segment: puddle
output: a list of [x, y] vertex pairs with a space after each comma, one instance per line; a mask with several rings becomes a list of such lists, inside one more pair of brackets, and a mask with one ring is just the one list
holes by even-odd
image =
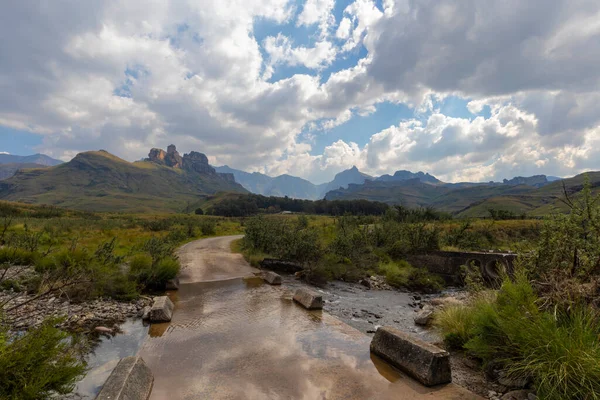
[[289, 288], [265, 285], [254, 279], [237, 279], [217, 282], [182, 284], [177, 295], [172, 323], [151, 326], [150, 335], [141, 348], [140, 354], [152, 370], [155, 378], [151, 399], [157, 400], [168, 399], [349, 399], [471, 399], [476, 397], [452, 385], [431, 389], [422, 387], [370, 354], [369, 347], [371, 338], [328, 314], [321, 311], [308, 311], [289, 300]]
[[86, 356], [87, 359], [89, 371], [81, 381], [77, 383], [74, 394], [68, 398], [80, 399], [94, 399], [101, 389], [104, 383], [120, 359], [124, 357], [135, 355], [138, 351], [146, 337], [148, 330], [148, 326], [144, 326], [141, 319], [131, 319], [120, 325], [121, 332], [112, 337], [100, 336], [100, 340], [92, 352]]

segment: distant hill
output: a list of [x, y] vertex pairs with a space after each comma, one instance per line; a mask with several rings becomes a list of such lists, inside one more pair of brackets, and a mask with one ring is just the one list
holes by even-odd
[[7, 164], [0, 164], [0, 180], [7, 179], [11, 177], [20, 169], [42, 168], [46, 168], [47, 166], [39, 164], [31, 163], [9, 163]]
[[215, 167], [216, 172], [233, 174], [237, 182], [250, 192], [267, 196], [276, 196], [283, 197], [287, 196], [293, 198], [314, 200], [320, 198], [320, 194], [317, 186], [310, 182], [304, 179], [285, 174], [276, 177], [272, 177], [258, 172], [250, 173], [228, 167], [229, 166]]
[[[364, 199], [402, 205], [409, 207], [433, 207], [439, 210], [453, 213], [460, 217], [478, 217], [489, 216], [489, 208], [500, 209], [520, 214], [525, 213], [532, 216], [546, 215], [556, 209], [564, 209], [564, 205], [560, 200], [563, 196], [563, 182], [569, 194], [576, 196], [583, 188], [584, 174], [572, 178], [549, 181], [546, 176], [518, 177], [503, 182], [446, 184], [442, 182], [430, 183], [424, 182], [419, 178], [404, 180], [385, 180], [367, 181], [363, 184], [350, 186], [346, 189], [339, 189], [328, 192], [324, 198], [331, 200], [341, 200]], [[589, 172], [588, 175], [595, 192], [600, 192], [600, 172]]]
[[428, 173], [424, 173], [420, 171], [416, 173], [404, 170], [399, 170], [392, 175], [386, 174], [376, 178], [377, 181], [388, 182], [393, 182], [404, 181], [413, 179], [417, 179], [424, 183], [437, 184], [444, 183]]
[[327, 192], [341, 188], [348, 188], [349, 185], [354, 184], [362, 184], [366, 181], [375, 179], [373, 177], [364, 173], [360, 172], [356, 166], [354, 166], [351, 168], [343, 171], [335, 175], [334, 179], [330, 182], [325, 184], [319, 185], [319, 190], [322, 198]]
[[181, 157], [172, 145], [168, 152], [158, 149], [152, 149], [148, 160], [131, 163], [121, 159], [105, 151], [91, 151], [78, 154], [72, 161], [52, 167], [40, 169], [21, 170], [14, 176], [0, 183], [0, 199], [29, 203], [50, 204], [79, 210], [136, 212], [155, 211], [182, 211], [190, 204], [197, 202], [202, 197], [222, 191], [247, 192], [244, 188], [236, 183], [232, 175], [218, 173], [210, 166], [204, 154], [192, 152]]
[[62, 161], [54, 159], [50, 157], [40, 153], [32, 155], [27, 156], [23, 156], [8, 154], [0, 154], [0, 164], [37, 164], [43, 166], [55, 166], [63, 163]]

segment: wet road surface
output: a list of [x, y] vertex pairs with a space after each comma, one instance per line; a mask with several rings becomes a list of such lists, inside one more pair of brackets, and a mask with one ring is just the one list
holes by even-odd
[[151, 399], [392, 399], [480, 399], [469, 392], [454, 385], [433, 388], [425, 388], [382, 362], [369, 352], [370, 338], [326, 313], [319, 311], [307, 311], [293, 302], [291, 289], [266, 285], [260, 279], [251, 277], [253, 269], [236, 255], [229, 254], [229, 243], [237, 237], [203, 239], [180, 248], [180, 258], [184, 267], [179, 291], [169, 293], [176, 306], [171, 323], [152, 325], [140, 354], [153, 371], [155, 380]]

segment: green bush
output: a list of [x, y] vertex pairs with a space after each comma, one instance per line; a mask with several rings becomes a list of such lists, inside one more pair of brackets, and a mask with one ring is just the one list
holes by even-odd
[[85, 373], [85, 365], [78, 353], [75, 338], [53, 327], [56, 321], [48, 320], [38, 327], [18, 336], [9, 336], [6, 327], [0, 329], [0, 398], [15, 400], [33, 400], [50, 398], [56, 394], [66, 394], [72, 392], [75, 382]]
[[379, 272], [385, 276], [387, 283], [394, 287], [431, 293], [439, 292], [443, 287], [443, 280], [439, 277], [430, 273], [426, 269], [412, 267], [408, 262], [403, 260], [396, 262], [381, 263], [379, 266]]
[[204, 212], [202, 208], [198, 208], [195, 210], [195, 214], [198, 215], [204, 215]]
[[20, 248], [10, 247], [0, 248], [0, 264], [6, 264], [26, 266], [30, 265], [34, 265], [38, 257], [37, 253], [25, 250]]
[[200, 226], [201, 234], [204, 236], [208, 236], [215, 235], [216, 231], [216, 222], [212, 219], [204, 219], [200, 222]]
[[180, 264], [174, 257], [166, 257], [154, 262], [153, 262], [151, 257], [146, 255], [138, 255], [133, 257], [130, 263], [130, 274], [137, 283], [146, 288], [157, 289], [162, 289], [168, 280], [175, 278], [180, 269]]

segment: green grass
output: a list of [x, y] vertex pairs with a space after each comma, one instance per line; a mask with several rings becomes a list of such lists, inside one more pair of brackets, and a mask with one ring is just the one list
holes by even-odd
[[379, 266], [379, 273], [385, 276], [387, 283], [394, 287], [433, 293], [441, 291], [444, 285], [443, 280], [439, 277], [430, 273], [426, 270], [422, 268], [415, 268], [405, 261], [382, 263]]
[[540, 398], [551, 400], [574, 399], [600, 399], [600, 317], [597, 310], [583, 305], [567, 310], [552, 312], [539, 310], [537, 304], [538, 299], [528, 281], [522, 277], [517, 277], [516, 281], [505, 280], [497, 296], [480, 294], [465, 306], [449, 306], [436, 313], [435, 323], [443, 335], [448, 347], [463, 348], [484, 362], [499, 362], [510, 376], [531, 378]]

